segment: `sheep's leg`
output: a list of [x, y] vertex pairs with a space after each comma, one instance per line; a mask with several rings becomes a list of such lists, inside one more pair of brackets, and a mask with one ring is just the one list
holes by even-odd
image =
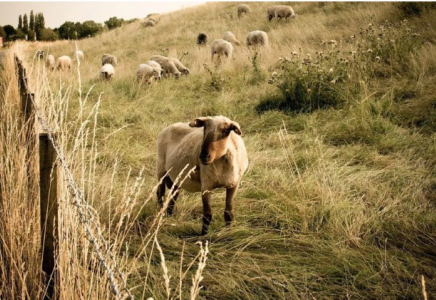
[[208, 233], [208, 229], [211, 221], [212, 221], [212, 213], [210, 204], [211, 198], [211, 192], [207, 190], [202, 192], [203, 212], [203, 223], [202, 228], [201, 235], [205, 235]]
[[170, 216], [172, 215], [174, 209], [175, 203], [179, 195], [179, 187], [173, 184], [172, 180], [171, 180], [168, 175], [165, 179], [165, 182], [168, 189], [174, 188], [173, 189], [173, 196], [170, 200], [167, 209], [167, 215]]
[[233, 201], [237, 191], [239, 185], [234, 186], [236, 187], [231, 188], [227, 188], [226, 193], [226, 204], [224, 214], [224, 219], [227, 227], [230, 226], [231, 223], [233, 219]]
[[157, 188], [157, 195], [158, 203], [161, 208], [163, 207], [163, 199], [165, 195], [166, 177], [168, 176], [165, 176], [165, 178], [162, 178], [162, 176], [158, 176], [162, 179]]

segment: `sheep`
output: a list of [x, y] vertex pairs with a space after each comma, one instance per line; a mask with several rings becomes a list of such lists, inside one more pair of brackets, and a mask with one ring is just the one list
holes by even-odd
[[61, 69], [67, 69], [65, 68], [71, 69], [71, 58], [68, 56], [62, 56], [57, 59], [56, 64], [58, 70]]
[[155, 61], [151, 61], [151, 60], [146, 63], [147, 64], [153, 68], [157, 73], [158, 74], [158, 78], [160, 81], [162, 73], [162, 69], [161, 65], [157, 62]]
[[106, 64], [111, 64], [113, 66], [117, 66], [117, 57], [113, 55], [109, 54], [104, 54], [102, 57], [102, 66]]
[[251, 11], [250, 7], [246, 4], [239, 4], [237, 8], [238, 14], [238, 18], [242, 16], [242, 14], [248, 13], [251, 12]]
[[266, 47], [268, 46], [268, 37], [266, 33], [266, 32], [258, 30], [257, 31], [253, 31], [248, 33], [246, 40], [247, 47], [248, 46], [255, 46], [262, 45]]
[[45, 64], [46, 68], [47, 68], [51, 71], [53, 71], [54, 70], [56, 65], [55, 58], [52, 54], [49, 54], [46, 58]]
[[231, 43], [236, 45], [240, 45], [240, 43], [236, 38], [232, 32], [228, 31], [224, 33], [223, 39]]
[[157, 80], [159, 79], [159, 75], [157, 71], [151, 66], [147, 64], [140, 64], [137, 70], [137, 80], [139, 83], [143, 83], [144, 82], [150, 85], [153, 79], [154, 77], [156, 81]]
[[207, 42], [208, 38], [207, 34], [203, 33], [199, 33], [197, 37], [197, 44], [201, 46], [201, 45], [205, 45]]
[[233, 47], [231, 43], [225, 40], [221, 39], [215, 39], [211, 44], [211, 48], [212, 62], [214, 57], [215, 53], [219, 57], [220, 57], [224, 54], [226, 57], [231, 58], [233, 51]]
[[149, 20], [145, 20], [142, 24], [142, 26], [147, 27], [152, 27], [156, 25], [156, 21], [153, 19], [147, 19]]
[[172, 60], [171, 60], [167, 57], [159, 55], [155, 55], [150, 58], [151, 61], [154, 61], [160, 64], [162, 68], [164, 77], [168, 77], [170, 74], [174, 74], [177, 79], [181, 76], [181, 73], [177, 68]]
[[107, 80], [111, 80], [115, 73], [115, 70], [113, 65], [109, 63], [107, 63], [103, 65], [100, 70], [100, 76], [101, 78], [105, 78]]
[[[201, 192], [203, 204], [203, 222], [201, 235], [207, 234], [209, 225], [212, 219], [212, 214], [210, 205], [212, 190], [216, 188], [226, 188], [226, 201], [224, 215], [226, 226], [230, 225], [233, 219], [233, 202], [242, 177], [248, 166], [248, 159], [246, 149], [241, 136], [241, 130], [238, 123], [223, 116], [215, 116], [211, 117], [199, 117], [188, 123], [175, 123], [161, 131], [157, 138], [157, 151], [156, 174], [160, 182], [157, 189], [158, 204], [162, 207], [166, 187], [174, 190], [174, 196], [170, 199], [167, 209], [167, 214], [171, 216], [181, 187], [188, 192]], [[190, 169], [194, 170], [179, 187], [175, 181], [179, 174], [184, 179]]]
[[173, 57], [169, 57], [169, 59], [173, 62], [176, 67], [181, 73], [181, 74], [188, 75], [190, 74], [190, 70], [181, 63], [178, 59]]
[[84, 57], [84, 55], [83, 51], [79, 50], [77, 50], [74, 54], [74, 58], [75, 60], [80, 62], [83, 61]]
[[43, 59], [45, 51], [40, 49], [39, 48], [36, 52], [36, 57], [39, 59]]
[[281, 5], [274, 5], [269, 7], [268, 6], [267, 12], [268, 16], [268, 20], [270, 21], [275, 17], [279, 20], [283, 18], [287, 19], [289, 18], [293, 18], [297, 16], [294, 12], [293, 8], [291, 6]]

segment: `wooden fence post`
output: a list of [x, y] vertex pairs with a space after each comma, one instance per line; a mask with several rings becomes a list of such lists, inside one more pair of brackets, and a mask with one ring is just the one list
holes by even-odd
[[47, 292], [45, 299], [57, 299], [59, 292], [58, 284], [59, 280], [56, 268], [56, 248], [58, 236], [56, 232], [58, 228], [57, 222], [58, 218], [57, 187], [58, 189], [57, 174], [56, 153], [48, 134], [44, 133], [39, 135], [40, 179], [40, 204], [42, 244], [42, 267], [46, 276]]

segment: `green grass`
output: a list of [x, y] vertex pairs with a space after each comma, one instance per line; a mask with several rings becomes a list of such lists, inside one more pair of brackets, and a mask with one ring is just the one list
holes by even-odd
[[[166, 299], [165, 285], [159, 252], [143, 244], [158, 211], [156, 198], [147, 201], [157, 183], [155, 176], [156, 136], [164, 128], [173, 122], [187, 122], [198, 116], [225, 115], [241, 125], [250, 163], [235, 201], [235, 223], [227, 229], [222, 218], [225, 193], [219, 189], [213, 194], [212, 208], [214, 216], [208, 236], [200, 237], [202, 206], [199, 194], [181, 193], [173, 217], [166, 218], [158, 234], [171, 280], [170, 285], [174, 294], [179, 284], [179, 271], [183, 245], [183, 271], [199, 251], [198, 241], [210, 241], [209, 252], [201, 283], [200, 299], [404, 299], [419, 299], [423, 297], [421, 275], [425, 278], [429, 299], [436, 295], [436, 215], [435, 211], [436, 183], [435, 103], [433, 89], [436, 66], [434, 48], [436, 11], [429, 7], [416, 16], [392, 3], [294, 3], [293, 7], [299, 18], [281, 22], [266, 20], [267, 2], [249, 2], [252, 12], [238, 20], [235, 2], [212, 3], [159, 16], [160, 22], [154, 27], [143, 28], [138, 21], [92, 39], [77, 41], [78, 48], [85, 52], [85, 60], [79, 68], [83, 102], [89, 90], [87, 102], [80, 105], [77, 66], [70, 72], [50, 74], [49, 90], [43, 89], [46, 112], [52, 106], [52, 119], [59, 119], [63, 112], [62, 130], [67, 130], [65, 147], [71, 150], [79, 126], [101, 97], [97, 114], [89, 118], [88, 134], [79, 138], [75, 169], [112, 241], [116, 240], [117, 251], [129, 276], [128, 284], [137, 298]], [[267, 31], [270, 41], [269, 49], [248, 50], [243, 46], [235, 47], [234, 59], [215, 67], [211, 61], [209, 47], [197, 47], [196, 39], [198, 32], [207, 32], [211, 41], [230, 29], [244, 45], [246, 33], [258, 29]], [[137, 86], [135, 79], [135, 68], [155, 54], [178, 56], [192, 72], [188, 77], [166, 79], [147, 87]], [[354, 62], [334, 69], [334, 78], [327, 77], [332, 61], [322, 65], [325, 78], [307, 75], [300, 61], [310, 53], [313, 60], [319, 51], [329, 52], [332, 46], [323, 42], [335, 39], [344, 58], [357, 49], [357, 43], [374, 49]], [[30, 45], [26, 50], [29, 66], [41, 64], [31, 57], [37, 46], [56, 55], [73, 55], [75, 42], [62, 41], [58, 43]], [[288, 85], [267, 84], [279, 57], [292, 57], [292, 51], [301, 53], [300, 59], [291, 67], [278, 70], [288, 76]], [[116, 54], [119, 62], [114, 79], [109, 83], [97, 79], [102, 53]], [[314, 100], [305, 93], [314, 86], [319, 89], [318, 100], [328, 100], [328, 105], [290, 107], [285, 101]], [[388, 40], [397, 39], [395, 43], [377, 41], [378, 25], [386, 24], [389, 19]], [[182, 281], [182, 298], [188, 298], [194, 267]], [[407, 28], [419, 34], [419, 43], [405, 37], [408, 32], [401, 22], [408, 17]], [[59, 105], [60, 90], [70, 101]], [[333, 91], [328, 83], [335, 78], [340, 78]], [[91, 285], [84, 284], [87, 295], [92, 295]], [[114, 230], [123, 231], [120, 244]], [[287, 98], [288, 88], [298, 91]], [[143, 182], [134, 189], [136, 179]], [[65, 279], [66, 286], [74, 281]]]

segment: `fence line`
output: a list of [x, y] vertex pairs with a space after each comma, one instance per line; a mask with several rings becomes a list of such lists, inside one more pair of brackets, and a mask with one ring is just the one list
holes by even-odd
[[[99, 260], [106, 270], [111, 287], [111, 291], [115, 295], [117, 299], [123, 299], [127, 297], [133, 299], [132, 295], [128, 289], [125, 277], [119, 269], [117, 262], [114, 255], [111, 251], [105, 238], [103, 237], [100, 226], [97, 222], [95, 217], [95, 213], [92, 208], [86, 201], [83, 193], [78, 186], [73, 176], [63, 152], [56, 139], [55, 134], [42, 114], [34, 100], [34, 94], [28, 91], [28, 85], [26, 71], [18, 57], [15, 55], [16, 64], [18, 72], [20, 89], [23, 103], [23, 107], [30, 107], [24, 115], [32, 115], [36, 116], [42, 128], [46, 132], [45, 137], [51, 145], [65, 173], [69, 190], [74, 200], [72, 203], [76, 208], [79, 219], [84, 228], [86, 233], [86, 237], [92, 244]], [[124, 291], [124, 295], [120, 292], [119, 281], [123, 286], [121, 290]]]

